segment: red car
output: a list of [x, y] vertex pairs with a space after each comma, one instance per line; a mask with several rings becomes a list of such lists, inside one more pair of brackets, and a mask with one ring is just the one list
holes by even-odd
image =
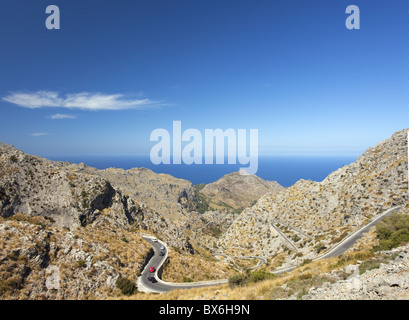
[[149, 272], [155, 272], [155, 269], [152, 265], [149, 269]]

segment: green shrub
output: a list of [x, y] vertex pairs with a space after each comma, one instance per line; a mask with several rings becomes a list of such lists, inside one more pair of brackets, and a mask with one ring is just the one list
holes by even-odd
[[305, 273], [301, 274], [298, 278], [300, 280], [306, 280], [314, 278], [312, 277], [314, 276], [310, 273]]
[[77, 263], [79, 268], [83, 268], [87, 266], [86, 265], [85, 261], [81, 260], [77, 261]]
[[197, 212], [201, 213], [202, 214], [209, 210], [209, 205], [208, 201], [206, 197], [199, 193], [197, 193], [198, 199], [197, 203], [196, 204], [196, 208]]
[[9, 160], [14, 163], [17, 162], [18, 159], [17, 158], [15, 155], [11, 155], [13, 156], [10, 156]]
[[304, 260], [303, 260], [302, 264], [299, 266], [304, 266], [312, 262], [312, 259], [306, 259]]
[[292, 238], [293, 242], [297, 242], [302, 239], [297, 235], [294, 235]]
[[342, 241], [343, 239], [347, 237], [348, 233], [348, 231], [344, 231], [340, 236], [333, 239], [332, 240], [330, 243], [331, 244], [338, 243]]
[[286, 284], [288, 291], [288, 297], [296, 294], [297, 299], [302, 299], [302, 297], [308, 293], [310, 288], [315, 287], [321, 287], [323, 283], [327, 282], [332, 283], [335, 281], [331, 278], [326, 276], [315, 275], [308, 273], [305, 274], [302, 274], [287, 281]]
[[127, 278], [119, 277], [116, 281], [116, 287], [122, 291], [120, 292], [124, 295], [130, 296], [131, 295], [135, 292], [136, 288], [135, 284], [129, 279]]
[[228, 282], [230, 287], [233, 288], [233, 287], [246, 285], [248, 282], [248, 277], [246, 274], [242, 273], [236, 273], [234, 274], [228, 278]]
[[172, 246], [173, 250], [178, 253], [181, 254], [182, 254], [182, 252], [181, 248], [174, 246]]
[[88, 193], [84, 190], [83, 189], [81, 193], [82, 201], [82, 205], [83, 209], [88, 209], [89, 207], [88, 202], [87, 198], [88, 200]]
[[315, 248], [317, 253], [319, 253], [323, 250], [327, 248], [326, 247], [323, 243], [319, 242], [314, 248]]
[[209, 227], [210, 231], [214, 237], [218, 238], [222, 235], [222, 231], [220, 230], [221, 229], [215, 226], [211, 226]]
[[205, 183], [201, 183], [197, 185], [194, 185], [194, 188], [196, 192], [198, 192], [202, 190], [206, 185]]
[[228, 282], [230, 287], [243, 286], [265, 280], [276, 278], [277, 276], [272, 273], [269, 272], [264, 270], [259, 270], [251, 272], [247, 271], [246, 273], [236, 273], [229, 277]]
[[359, 273], [362, 274], [369, 270], [376, 269], [377, 269], [380, 267], [381, 261], [379, 260], [369, 260], [362, 262], [359, 266]]
[[17, 275], [14, 276], [7, 279], [4, 279], [0, 280], [0, 296], [8, 292], [11, 293], [15, 292], [15, 291], [23, 288], [23, 284], [24, 280], [21, 276]]
[[253, 283], [269, 279], [274, 279], [272, 278], [278, 277], [272, 273], [269, 272], [264, 270], [256, 270], [258, 271], [251, 272], [249, 275], [249, 281]]
[[82, 199], [82, 203], [80, 204], [82, 204], [82, 208], [84, 209], [88, 209], [89, 205], [88, 207], [88, 203], [86, 199]]
[[194, 282], [192, 281], [194, 280], [189, 277], [184, 276], [183, 278], [183, 282], [187, 283], [190, 282]]
[[376, 225], [376, 229], [377, 235], [379, 239], [379, 246], [375, 247], [375, 251], [382, 250], [389, 250], [393, 248], [397, 247], [402, 244], [409, 242], [409, 215], [396, 213], [394, 213], [388, 217], [384, 219]]

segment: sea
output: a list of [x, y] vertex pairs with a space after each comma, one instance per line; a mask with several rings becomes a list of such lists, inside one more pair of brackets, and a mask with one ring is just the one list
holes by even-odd
[[[191, 181], [195, 185], [202, 183], [209, 184], [219, 179], [226, 174], [238, 171], [242, 167], [247, 167], [240, 164], [233, 165], [229, 164], [225, 161], [226, 164], [204, 164], [200, 165], [196, 164], [188, 165], [184, 164], [174, 165], [175, 164], [165, 165], [164, 164], [156, 165], [151, 162], [149, 156], [58, 156], [46, 157], [55, 161], [66, 161], [77, 164], [84, 163], [89, 166], [99, 169], [114, 168], [122, 168], [126, 170], [137, 167], [143, 167], [151, 170], [157, 173], [162, 173], [169, 174], [175, 177]], [[311, 180], [319, 182], [323, 180], [331, 173], [345, 165], [349, 165], [356, 160], [356, 157], [259, 157], [258, 170], [256, 175], [265, 180], [276, 181], [281, 185], [285, 187], [289, 187], [301, 179], [307, 180]]]

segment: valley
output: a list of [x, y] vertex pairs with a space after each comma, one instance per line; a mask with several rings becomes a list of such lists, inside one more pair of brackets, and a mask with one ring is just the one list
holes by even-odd
[[[306, 264], [334, 259], [360, 245], [362, 239], [367, 239], [377, 222], [394, 211], [408, 212], [408, 130], [402, 130], [368, 150], [353, 163], [334, 172], [321, 182], [301, 180], [289, 188], [284, 188], [274, 181], [266, 181], [256, 176], [231, 173], [210, 184], [194, 186], [191, 182], [142, 168], [126, 170], [113, 168], [99, 170], [85, 165], [51, 161], [40, 157], [29, 155], [7, 144], [0, 144], [0, 279], [0, 297], [4, 299], [107, 299], [127, 297], [142, 298], [151, 291], [148, 283], [140, 282], [155, 253], [150, 240], [153, 236], [166, 246], [166, 256], [154, 263], [161, 269], [161, 276], [156, 276], [158, 282], [168, 285], [167, 289], [158, 291], [178, 291], [176, 283], [193, 293], [198, 287], [210, 285], [226, 286], [229, 278], [238, 273], [266, 272], [272, 275], [292, 272]], [[59, 288], [47, 288], [50, 267], [59, 269]], [[120, 282], [129, 284], [128, 292], [119, 286]], [[347, 244], [340, 250], [342, 242]]]

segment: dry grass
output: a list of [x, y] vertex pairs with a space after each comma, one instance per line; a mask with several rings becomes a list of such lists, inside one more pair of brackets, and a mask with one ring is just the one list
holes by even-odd
[[[93, 262], [102, 261], [108, 262], [114, 266], [120, 266], [121, 274], [125, 275], [132, 278], [139, 274], [139, 267], [150, 249], [150, 245], [144, 241], [141, 237], [134, 232], [117, 228], [113, 228], [109, 225], [96, 227], [88, 226], [83, 228], [79, 228], [75, 231], [75, 235], [81, 242], [80, 249], [85, 252], [93, 252], [94, 254]], [[105, 250], [96, 250], [93, 248], [95, 244], [101, 245]]]
[[[55, 228], [50, 226], [50, 221], [40, 217], [32, 217], [19, 214], [7, 219], [0, 219], [0, 299], [81, 299], [106, 298], [118, 294], [117, 290], [106, 286], [108, 277], [117, 273], [135, 280], [146, 256], [151, 247], [138, 235], [131, 231], [113, 227], [108, 224], [96, 226], [89, 225], [85, 227], [81, 227], [72, 232], [66, 229]], [[53, 265], [59, 268], [61, 289], [56, 292], [48, 291], [43, 280], [47, 278], [45, 267], [37, 264], [35, 260], [18, 254], [26, 250], [47, 252], [47, 245], [50, 249], [47, 254], [49, 259], [46, 265]], [[98, 290], [90, 290], [90, 286], [95, 286]], [[92, 261], [85, 258], [92, 257]], [[27, 268], [32, 271], [26, 273]]]
[[203, 281], [221, 279], [226, 279], [232, 271], [228, 263], [221, 261], [217, 261], [207, 250], [200, 248], [195, 248], [195, 255], [182, 254], [177, 252], [173, 249], [169, 247], [169, 257], [163, 268], [163, 280], [170, 282], [179, 282], [177, 283], [192, 281]]
[[[167, 293], [159, 294], [154, 294], [138, 293], [126, 299], [139, 300], [243, 300], [268, 300], [273, 299], [276, 291], [285, 284], [291, 283], [308, 275], [307, 280], [309, 279], [310, 275], [320, 275], [331, 270], [331, 266], [336, 262], [337, 258], [332, 258], [312, 263], [274, 279], [259, 282], [243, 287], [230, 288], [228, 285], [224, 285], [186, 290], [175, 290]], [[317, 276], [315, 281], [319, 283]]]
[[[328, 275], [334, 270], [343, 274], [342, 268], [350, 264], [356, 264], [358, 260], [363, 261], [373, 258], [372, 249], [377, 240], [375, 231], [372, 229], [351, 248], [345, 253], [339, 257], [325, 259], [311, 262], [292, 271], [281, 275], [275, 279], [271, 279], [255, 283], [242, 287], [237, 287], [231, 288], [227, 285], [201, 288], [186, 290], [175, 290], [167, 293], [159, 294], [153, 294], [137, 293], [129, 299], [144, 300], [239, 300], [267, 300], [295, 298], [301, 299], [303, 295], [307, 293], [310, 288], [320, 286], [325, 282], [333, 282], [334, 280]], [[278, 265], [282, 257], [278, 256], [273, 261], [273, 265]]]

